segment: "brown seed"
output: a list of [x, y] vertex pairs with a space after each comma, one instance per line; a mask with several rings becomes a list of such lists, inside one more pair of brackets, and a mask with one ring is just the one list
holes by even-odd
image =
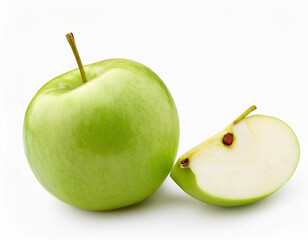
[[180, 161], [180, 166], [183, 168], [188, 168], [189, 166], [189, 159], [187, 158], [185, 159]]
[[233, 142], [233, 134], [232, 133], [228, 133], [224, 135], [223, 139], [223, 143], [226, 145], [230, 146]]

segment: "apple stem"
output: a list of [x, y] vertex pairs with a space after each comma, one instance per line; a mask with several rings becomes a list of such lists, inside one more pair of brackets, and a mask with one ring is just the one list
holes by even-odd
[[73, 33], [69, 33], [65, 35], [71, 47], [73, 52], [79, 68], [83, 83], [83, 84], [87, 82], [87, 80], [83, 65], [82, 64], [78, 51], [76, 45]]
[[254, 105], [252, 106], [242, 113], [233, 123], [234, 124], [236, 124], [246, 117], [246, 116], [256, 109], [258, 108]]

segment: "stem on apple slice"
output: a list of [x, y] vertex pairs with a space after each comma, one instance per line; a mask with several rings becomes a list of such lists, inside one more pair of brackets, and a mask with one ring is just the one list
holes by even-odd
[[73, 52], [79, 68], [83, 83], [86, 83], [87, 81], [87, 79], [85, 73], [84, 68], [81, 61], [76, 45], [73, 33], [69, 33], [65, 35], [71, 47]]
[[236, 124], [246, 117], [246, 116], [256, 109], [258, 108], [254, 105], [252, 106], [242, 113], [233, 123], [234, 124]]

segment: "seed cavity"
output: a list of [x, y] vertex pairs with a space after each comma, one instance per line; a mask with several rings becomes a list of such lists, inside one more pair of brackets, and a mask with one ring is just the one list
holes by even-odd
[[187, 158], [180, 161], [180, 167], [183, 168], [188, 168], [189, 166], [189, 159]]
[[232, 133], [228, 133], [224, 135], [223, 140], [222, 140], [225, 145], [230, 146], [233, 142], [233, 134]]

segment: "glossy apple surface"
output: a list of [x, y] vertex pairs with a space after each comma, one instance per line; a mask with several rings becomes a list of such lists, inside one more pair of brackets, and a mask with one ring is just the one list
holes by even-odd
[[111, 59], [88, 65], [84, 67], [88, 82], [83, 84], [80, 74], [78, 69], [66, 73], [48, 82], [40, 89], [31, 102], [26, 112], [24, 123], [24, 146], [26, 155], [31, 168], [39, 181], [49, 192], [59, 199], [76, 207], [91, 210], [108, 210], [128, 206], [144, 200], [160, 186], [171, 170], [177, 152], [179, 137], [179, 122], [176, 107], [170, 93], [159, 77], [147, 67], [134, 61], [122, 59]]
[[288, 181], [296, 169], [299, 159], [299, 144], [296, 136], [290, 127], [285, 123], [277, 118], [260, 115], [245, 117], [250, 111], [255, 110], [255, 106], [251, 106], [245, 113], [219, 133], [192, 149], [182, 156], [179, 159], [172, 170], [171, 176], [178, 185], [186, 192], [193, 197], [199, 200], [209, 204], [221, 206], [237, 206], [252, 203], [266, 197], [280, 188]]

